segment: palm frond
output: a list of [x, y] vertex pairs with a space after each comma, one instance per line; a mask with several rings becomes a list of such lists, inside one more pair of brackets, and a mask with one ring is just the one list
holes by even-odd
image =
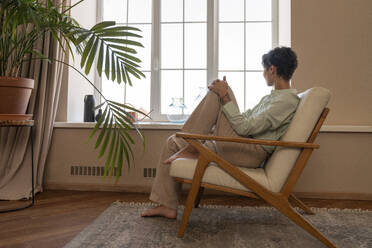
[[105, 171], [105, 175], [111, 174], [116, 167], [116, 179], [117, 181], [122, 171], [122, 167], [125, 159], [129, 171], [131, 164], [134, 164], [134, 156], [132, 146], [135, 145], [135, 142], [129, 133], [132, 130], [136, 131], [141, 139], [144, 146], [144, 134], [135, 126], [133, 118], [128, 111], [131, 111], [136, 108], [112, 101], [107, 101], [104, 103], [106, 106], [101, 119], [96, 124], [89, 138], [92, 138], [97, 131], [100, 130], [96, 140], [95, 147], [96, 149], [100, 148], [98, 157], [101, 158], [106, 154]]
[[[116, 26], [115, 22], [106, 21], [97, 24], [88, 30], [83, 28], [76, 28], [76, 30], [70, 33], [71, 39], [76, 46], [82, 47], [81, 60], [81, 67], [85, 67], [85, 73], [89, 74], [94, 59], [97, 58], [97, 62], [96, 67], [99, 75], [101, 76], [104, 67], [105, 74], [107, 79], [119, 83], [131, 83], [128, 73], [137, 78], [145, 77], [145, 75], [136, 68], [140, 68], [141, 59], [132, 55], [137, 54], [136, 47], [144, 47], [140, 42], [131, 40], [127, 37], [143, 37], [133, 32], [141, 32], [138, 28], [123, 26]], [[119, 38], [107, 38], [109, 37], [121, 37]]]

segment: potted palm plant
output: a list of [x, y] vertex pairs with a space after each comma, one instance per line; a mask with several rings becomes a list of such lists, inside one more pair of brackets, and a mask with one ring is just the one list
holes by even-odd
[[131, 77], [141, 78], [145, 76], [139, 69], [141, 60], [135, 56], [137, 47], [142, 47], [141, 43], [134, 40], [141, 37], [139, 29], [128, 26], [121, 26], [109, 21], [101, 22], [89, 29], [81, 27], [78, 22], [69, 15], [70, 9], [85, 0], [81, 0], [71, 7], [53, 5], [51, 0], [41, 2], [37, 0], [0, 0], [0, 97], [0, 114], [12, 114], [21, 116], [25, 114], [33, 85], [33, 79], [20, 78], [20, 69], [23, 63], [28, 60], [39, 59], [47, 60], [51, 63], [62, 63], [72, 68], [82, 75], [98, 92], [104, 100], [97, 108], [103, 108], [103, 114], [96, 124], [89, 137], [90, 140], [99, 131], [96, 140], [95, 148], [99, 150], [99, 158], [106, 154], [105, 175], [112, 174], [116, 166], [116, 179], [118, 179], [125, 159], [129, 168], [133, 155], [131, 146], [135, 143], [128, 131], [134, 129], [140, 136], [144, 146], [144, 138], [141, 132], [135, 126], [133, 117], [129, 112], [134, 111], [142, 114], [146, 114], [128, 105], [112, 101], [106, 98], [83, 73], [76, 68], [66, 63], [47, 56], [35, 48], [35, 43], [46, 35], [50, 35], [57, 44], [67, 53], [74, 56], [74, 51], [81, 55], [81, 67], [87, 75], [95, 65], [99, 75], [118, 83], [131, 83]]

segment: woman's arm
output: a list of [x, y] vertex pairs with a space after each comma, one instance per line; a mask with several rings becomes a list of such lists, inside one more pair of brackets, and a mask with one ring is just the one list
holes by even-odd
[[274, 130], [278, 128], [288, 116], [295, 112], [297, 105], [290, 101], [283, 100], [285, 101], [277, 101], [271, 102], [271, 104], [260, 111], [255, 113], [248, 116], [243, 115], [234, 104], [230, 103], [224, 105], [223, 110], [232, 127], [238, 134], [242, 136], [246, 136], [258, 134], [270, 130]]

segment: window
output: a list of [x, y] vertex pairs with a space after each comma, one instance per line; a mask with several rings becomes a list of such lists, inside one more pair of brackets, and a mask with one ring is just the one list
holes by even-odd
[[137, 57], [141, 59], [142, 72], [144, 73], [146, 77], [140, 80], [134, 77], [131, 77], [133, 87], [125, 84], [117, 84], [110, 81], [103, 77], [101, 83], [99, 85], [104, 95], [110, 99], [115, 101], [129, 103], [139, 109], [143, 109], [146, 113], [150, 108], [151, 62], [151, 44], [152, 22], [152, 0], [103, 0], [101, 11], [103, 12], [102, 17], [103, 20], [113, 20], [120, 24], [128, 25], [139, 28], [142, 32], [143, 38], [139, 41], [144, 45], [144, 49], [138, 49]]
[[273, 29], [273, 21], [272, 0], [236, 0], [232, 1], [226, 0], [219, 0], [219, 18], [218, 22], [219, 34], [219, 47], [218, 52], [219, 56], [218, 77], [221, 78], [226, 75], [228, 82], [234, 93], [241, 111], [254, 107], [258, 102], [262, 96], [270, 93], [270, 88], [268, 88], [262, 75], [263, 71], [261, 63], [261, 56], [276, 45], [276, 39], [273, 39], [272, 31]]
[[217, 77], [221, 78], [225, 75], [236, 96], [241, 111], [251, 108], [256, 104], [261, 97], [269, 93], [270, 89], [266, 86], [262, 73], [261, 56], [277, 44], [278, 37], [277, 33], [277, 0], [137, 0], [100, 0], [99, 15], [101, 20], [113, 20], [119, 23], [137, 27], [142, 30], [144, 49], [140, 49], [138, 56], [143, 60], [142, 69], [147, 78], [140, 80], [133, 79], [133, 86], [115, 84], [104, 79], [97, 83], [105, 95], [114, 100], [129, 103], [136, 107], [151, 113], [153, 120], [160, 121], [165, 121], [169, 105], [174, 97], [185, 99], [186, 113], [191, 113], [200, 98], [200, 94], [207, 92], [207, 84]]
[[174, 97], [180, 98], [184, 99], [186, 113], [191, 113], [194, 107], [194, 101], [197, 96], [197, 88], [205, 88], [207, 79], [206, 77], [207, 65], [206, 57], [207, 53], [206, 49], [207, 35], [207, 0], [162, 0], [161, 3], [160, 27], [161, 31], [161, 51], [160, 56], [161, 64], [160, 68], [161, 88], [161, 114], [166, 114], [168, 111], [168, 106]]

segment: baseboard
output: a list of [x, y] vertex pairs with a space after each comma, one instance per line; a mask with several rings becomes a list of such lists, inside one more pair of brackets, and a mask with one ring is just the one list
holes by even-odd
[[44, 189], [49, 190], [64, 190], [85, 191], [101, 191], [122, 192], [143, 193], [149, 193], [151, 190], [151, 186], [142, 186], [120, 185], [95, 184], [90, 184], [68, 183], [70, 184], [63, 183], [65, 184], [57, 183], [45, 183], [44, 185]]
[[[151, 186], [142, 186], [120, 185], [94, 184], [72, 184], [50, 183], [44, 184], [44, 189], [51, 190], [63, 190], [86, 191], [106, 191], [119, 192], [142, 193], [149, 193], [151, 190]], [[321, 192], [294, 192], [294, 195], [300, 198], [332, 199], [353, 200], [372, 200], [372, 194], [366, 193], [359, 193]], [[231, 194], [214, 190], [206, 190], [205, 193], [208, 194], [227, 195], [231, 195]], [[190, 187], [186, 187], [184, 189], [186, 190]]]

